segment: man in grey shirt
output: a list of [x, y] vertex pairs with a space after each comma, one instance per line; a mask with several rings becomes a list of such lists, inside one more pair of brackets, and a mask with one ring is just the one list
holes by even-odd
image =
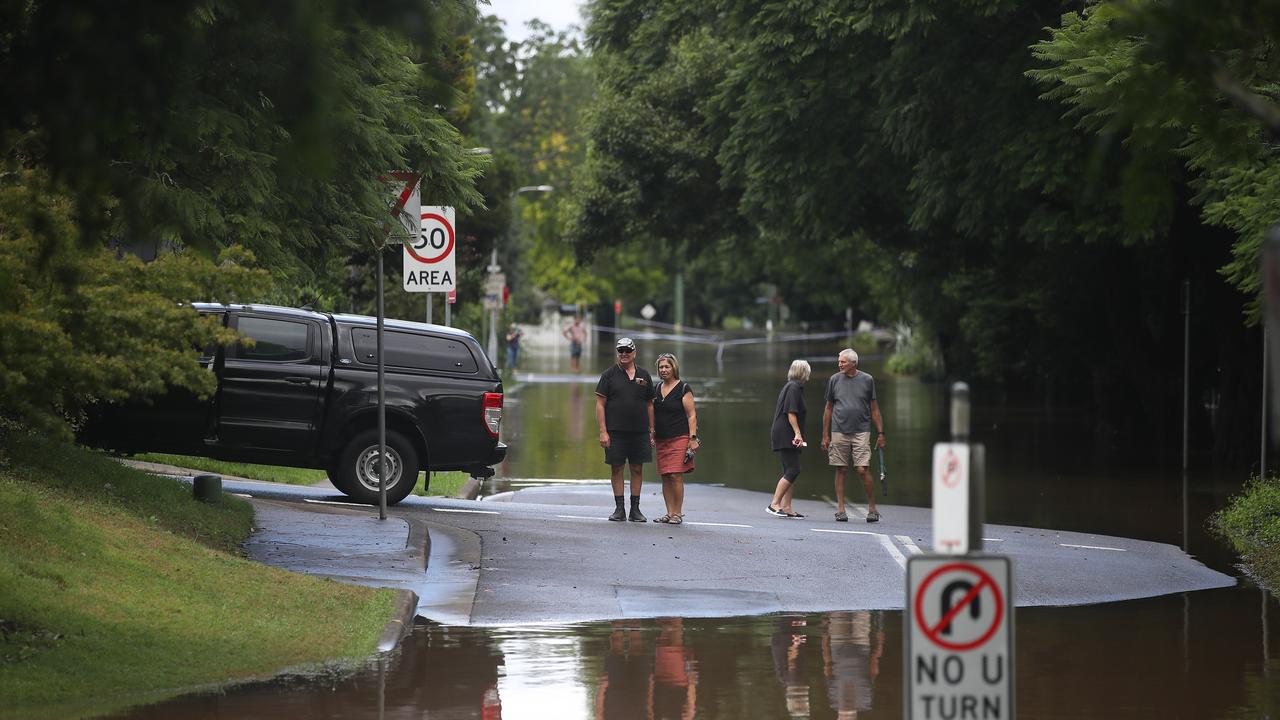
[[837, 363], [840, 370], [828, 380], [825, 393], [822, 446], [828, 453], [829, 464], [835, 468], [836, 521], [847, 522], [844, 485], [848, 467], [852, 465], [862, 479], [867, 499], [867, 523], [880, 521], [874, 495], [874, 483], [868, 470], [871, 452], [870, 429], [873, 423], [878, 433], [877, 448], [885, 447], [884, 427], [876, 396], [873, 376], [858, 370], [858, 355], [853, 349], [844, 349], [839, 354]]

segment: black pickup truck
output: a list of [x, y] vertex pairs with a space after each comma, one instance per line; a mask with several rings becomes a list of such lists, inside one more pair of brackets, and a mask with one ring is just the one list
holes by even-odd
[[[196, 304], [196, 311], [214, 316], [254, 342], [204, 349], [198, 362], [218, 377], [217, 392], [206, 400], [176, 389], [152, 401], [103, 407], [93, 414], [80, 434], [85, 443], [122, 452], [167, 452], [254, 463], [326, 469], [333, 486], [359, 502], [378, 503], [377, 357], [376, 318], [261, 305]], [[384, 324], [386, 434], [389, 502], [397, 502], [411, 493], [420, 470], [432, 471], [463, 470], [475, 477], [489, 477], [505, 456], [506, 446], [499, 441], [504, 389], [493, 364], [470, 334], [453, 328], [387, 319]]]

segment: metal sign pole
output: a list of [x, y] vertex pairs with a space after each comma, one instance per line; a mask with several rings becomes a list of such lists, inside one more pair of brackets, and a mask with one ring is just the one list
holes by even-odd
[[985, 519], [984, 476], [984, 447], [970, 442], [971, 407], [969, 385], [959, 381], [951, 387], [951, 442], [935, 444], [933, 473], [934, 553], [911, 556], [907, 561], [904, 643], [904, 716], [910, 720], [930, 720], [942, 717], [1015, 717], [1013, 568], [1009, 558], [982, 554], [982, 531]]
[[377, 248], [377, 330], [376, 334], [378, 427], [379, 445], [379, 520], [386, 520], [386, 432], [384, 374], [385, 369], [384, 356], [384, 265], [383, 254], [385, 242]]

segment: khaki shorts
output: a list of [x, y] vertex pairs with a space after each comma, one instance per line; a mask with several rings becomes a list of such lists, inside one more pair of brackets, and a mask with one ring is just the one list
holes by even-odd
[[829, 465], [840, 467], [868, 467], [870, 463], [870, 431], [850, 434], [836, 432], [832, 433], [828, 454]]

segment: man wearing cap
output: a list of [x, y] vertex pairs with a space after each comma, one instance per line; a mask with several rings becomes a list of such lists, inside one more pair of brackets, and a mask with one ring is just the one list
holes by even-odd
[[[654, 430], [653, 387], [651, 375], [635, 364], [636, 346], [632, 339], [624, 337], [616, 342], [617, 362], [602, 373], [596, 388], [596, 416], [599, 429], [599, 441], [604, 450], [605, 462], [611, 466], [611, 481], [616, 508], [609, 521], [647, 522], [639, 508], [640, 494], [643, 477], [643, 463], [650, 461]], [[625, 511], [623, 467], [630, 464], [630, 514]]]

